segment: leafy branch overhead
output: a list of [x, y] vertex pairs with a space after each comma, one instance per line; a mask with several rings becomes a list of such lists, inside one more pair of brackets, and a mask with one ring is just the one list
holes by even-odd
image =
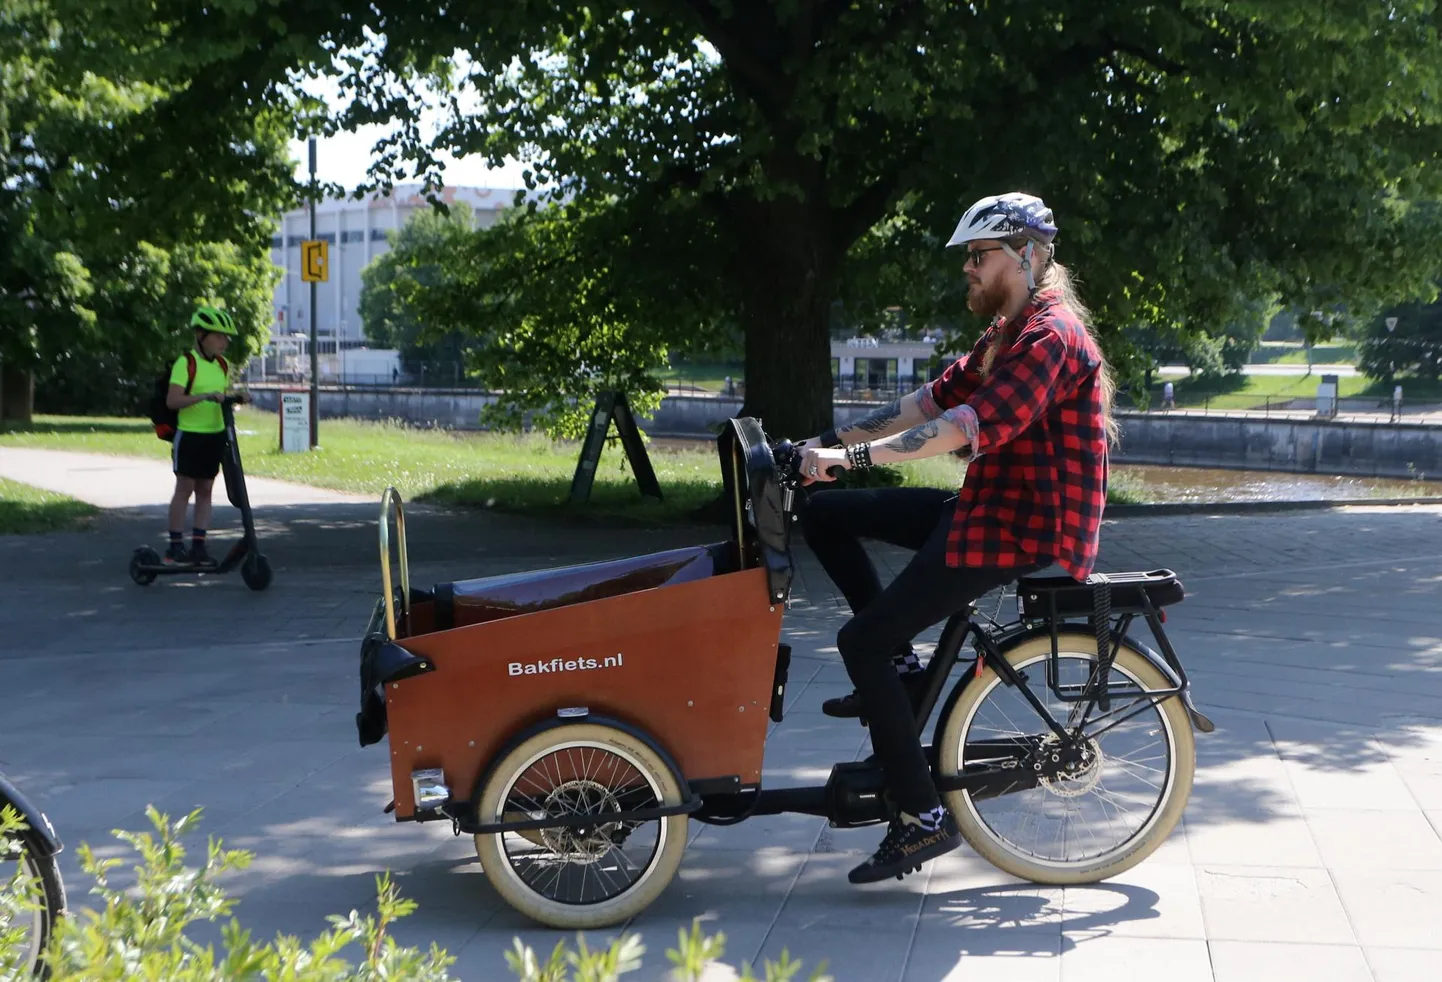
[[[339, 125], [397, 119], [404, 125], [373, 168], [378, 184], [413, 166], [434, 178], [438, 151], [530, 160], [534, 179], [587, 216], [587, 240], [612, 262], [596, 276], [633, 296], [599, 292], [622, 315], [682, 297], [686, 308], [735, 325], [744, 339], [748, 411], [763, 414], [779, 433], [811, 433], [831, 417], [827, 317], [833, 301], [909, 306], [960, 321], [958, 264], [939, 247], [964, 205], [984, 194], [1017, 187], [1043, 195], [1060, 216], [1060, 258], [1076, 267], [1115, 354], [1124, 328], [1157, 325], [1187, 332], [1218, 329], [1259, 298], [1306, 310], [1360, 311], [1423, 292], [1442, 255], [1437, 212], [1415, 206], [1440, 197], [1442, 172], [1436, 165], [1442, 72], [1435, 0], [1340, 0], [1321, 9], [1305, 0], [1169, 0], [1145, 6], [1114, 0], [958, 4], [942, 0], [651, 0], [645, 4], [351, 0], [54, 0], [72, 29], [94, 36], [97, 65], [143, 63], [144, 80], [168, 93], [149, 120], [175, 145], [243, 108], [294, 104], [293, 72], [330, 71], [354, 101]], [[442, 92], [452, 115], [438, 134], [422, 133], [414, 92], [428, 84]], [[569, 248], [565, 236], [536, 235], [528, 248]], [[564, 261], [564, 253], [526, 252], [529, 267]]]

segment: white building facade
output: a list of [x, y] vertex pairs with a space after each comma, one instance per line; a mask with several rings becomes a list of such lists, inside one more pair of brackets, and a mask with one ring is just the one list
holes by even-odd
[[[361, 291], [361, 272], [372, 259], [390, 250], [390, 234], [402, 227], [415, 212], [432, 207], [418, 184], [397, 185], [392, 194], [363, 200], [329, 199], [316, 204], [316, 238], [329, 242], [329, 282], [316, 284], [316, 309], [314, 313], [319, 351], [327, 352], [364, 346], [365, 338], [358, 311]], [[285, 213], [278, 233], [272, 238], [271, 259], [285, 274], [275, 290], [272, 336], [277, 342], [310, 338], [310, 285], [301, 279], [301, 243], [310, 237], [308, 205]], [[447, 186], [436, 195], [448, 204], [463, 202], [473, 210], [477, 227], [490, 227], [514, 201], [515, 190]]]

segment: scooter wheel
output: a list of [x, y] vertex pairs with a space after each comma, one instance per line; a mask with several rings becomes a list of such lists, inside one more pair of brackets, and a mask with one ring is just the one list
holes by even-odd
[[130, 576], [135, 583], [142, 586], [146, 586], [152, 583], [156, 578], [157, 574], [143, 567], [159, 565], [162, 557], [153, 549], [148, 547], [143, 547], [136, 550], [132, 555], [129, 567]]
[[268, 560], [263, 554], [253, 553], [243, 561], [241, 568], [241, 576], [246, 585], [253, 590], [258, 591], [264, 590], [270, 585], [272, 578], [272, 568]]

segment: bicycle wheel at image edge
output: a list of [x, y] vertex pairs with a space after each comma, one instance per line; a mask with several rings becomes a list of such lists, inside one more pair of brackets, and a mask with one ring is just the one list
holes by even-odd
[[[1083, 761], [1037, 774], [1031, 787], [976, 801], [967, 790], [948, 792], [943, 796], [964, 837], [977, 853], [1003, 871], [1033, 882], [1057, 885], [1090, 883], [1112, 877], [1140, 863], [1165, 841], [1180, 819], [1189, 798], [1195, 767], [1194, 732], [1182, 701], [1174, 696], [1148, 708], [1141, 691], [1172, 688], [1171, 683], [1145, 656], [1123, 643], [1116, 654], [1110, 680], [1111, 710], [1099, 724], [1090, 719], [1084, 732], [1091, 735], [1116, 722], [1117, 726], [1087, 741]], [[1059, 741], [1017, 689], [1007, 686], [990, 666], [964, 688], [942, 730], [938, 763], [941, 774], [958, 774], [964, 764], [982, 762], [979, 752], [964, 756], [964, 745], [996, 747], [998, 741], [1021, 740], [1040, 750]], [[1063, 726], [1083, 704], [1060, 700], [1045, 683], [1045, 670], [1052, 649], [1049, 637], [1028, 640], [1003, 653], [1015, 671], [1027, 672], [1029, 689]], [[1058, 638], [1058, 683], [1080, 687], [1096, 664], [1096, 638], [1080, 631], [1063, 631]], [[1130, 720], [1116, 721], [1140, 709]]]
[[40, 962], [58, 917], [64, 916], [66, 909], [66, 895], [55, 857], [45, 856], [37, 846], [37, 838], [31, 830], [18, 832], [11, 841], [0, 841], [0, 883], [8, 883], [18, 866], [26, 877], [38, 880], [40, 893], [36, 899], [42, 902], [34, 911], [25, 915], [25, 923], [19, 925], [24, 932], [20, 945], [20, 978], [47, 979], [50, 971]]
[[599, 928], [621, 923], [645, 909], [664, 889], [680, 866], [687, 840], [688, 816], [678, 815], [642, 822], [616, 822], [607, 815], [681, 803], [683, 791], [678, 777], [645, 742], [614, 727], [594, 722], [558, 726], [529, 738], [504, 757], [483, 790], [476, 818], [485, 823], [562, 815], [595, 815], [595, 824], [474, 836], [484, 873], [500, 895], [514, 908], [546, 926], [569, 930]]

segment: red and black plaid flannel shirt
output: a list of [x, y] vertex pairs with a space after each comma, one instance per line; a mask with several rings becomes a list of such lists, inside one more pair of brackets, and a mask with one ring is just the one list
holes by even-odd
[[941, 411], [967, 405], [977, 416], [973, 454], [960, 491], [947, 547], [948, 566], [997, 567], [1056, 563], [1076, 579], [1085, 579], [1095, 564], [1108, 475], [1108, 453], [1103, 400], [1098, 377], [1101, 354], [1083, 325], [1049, 293], [1043, 290], [1014, 321], [1019, 327], [1000, 326], [1004, 338], [985, 381], [980, 374], [983, 354], [998, 328], [988, 329], [968, 356], [956, 362], [931, 384], [931, 397]]

